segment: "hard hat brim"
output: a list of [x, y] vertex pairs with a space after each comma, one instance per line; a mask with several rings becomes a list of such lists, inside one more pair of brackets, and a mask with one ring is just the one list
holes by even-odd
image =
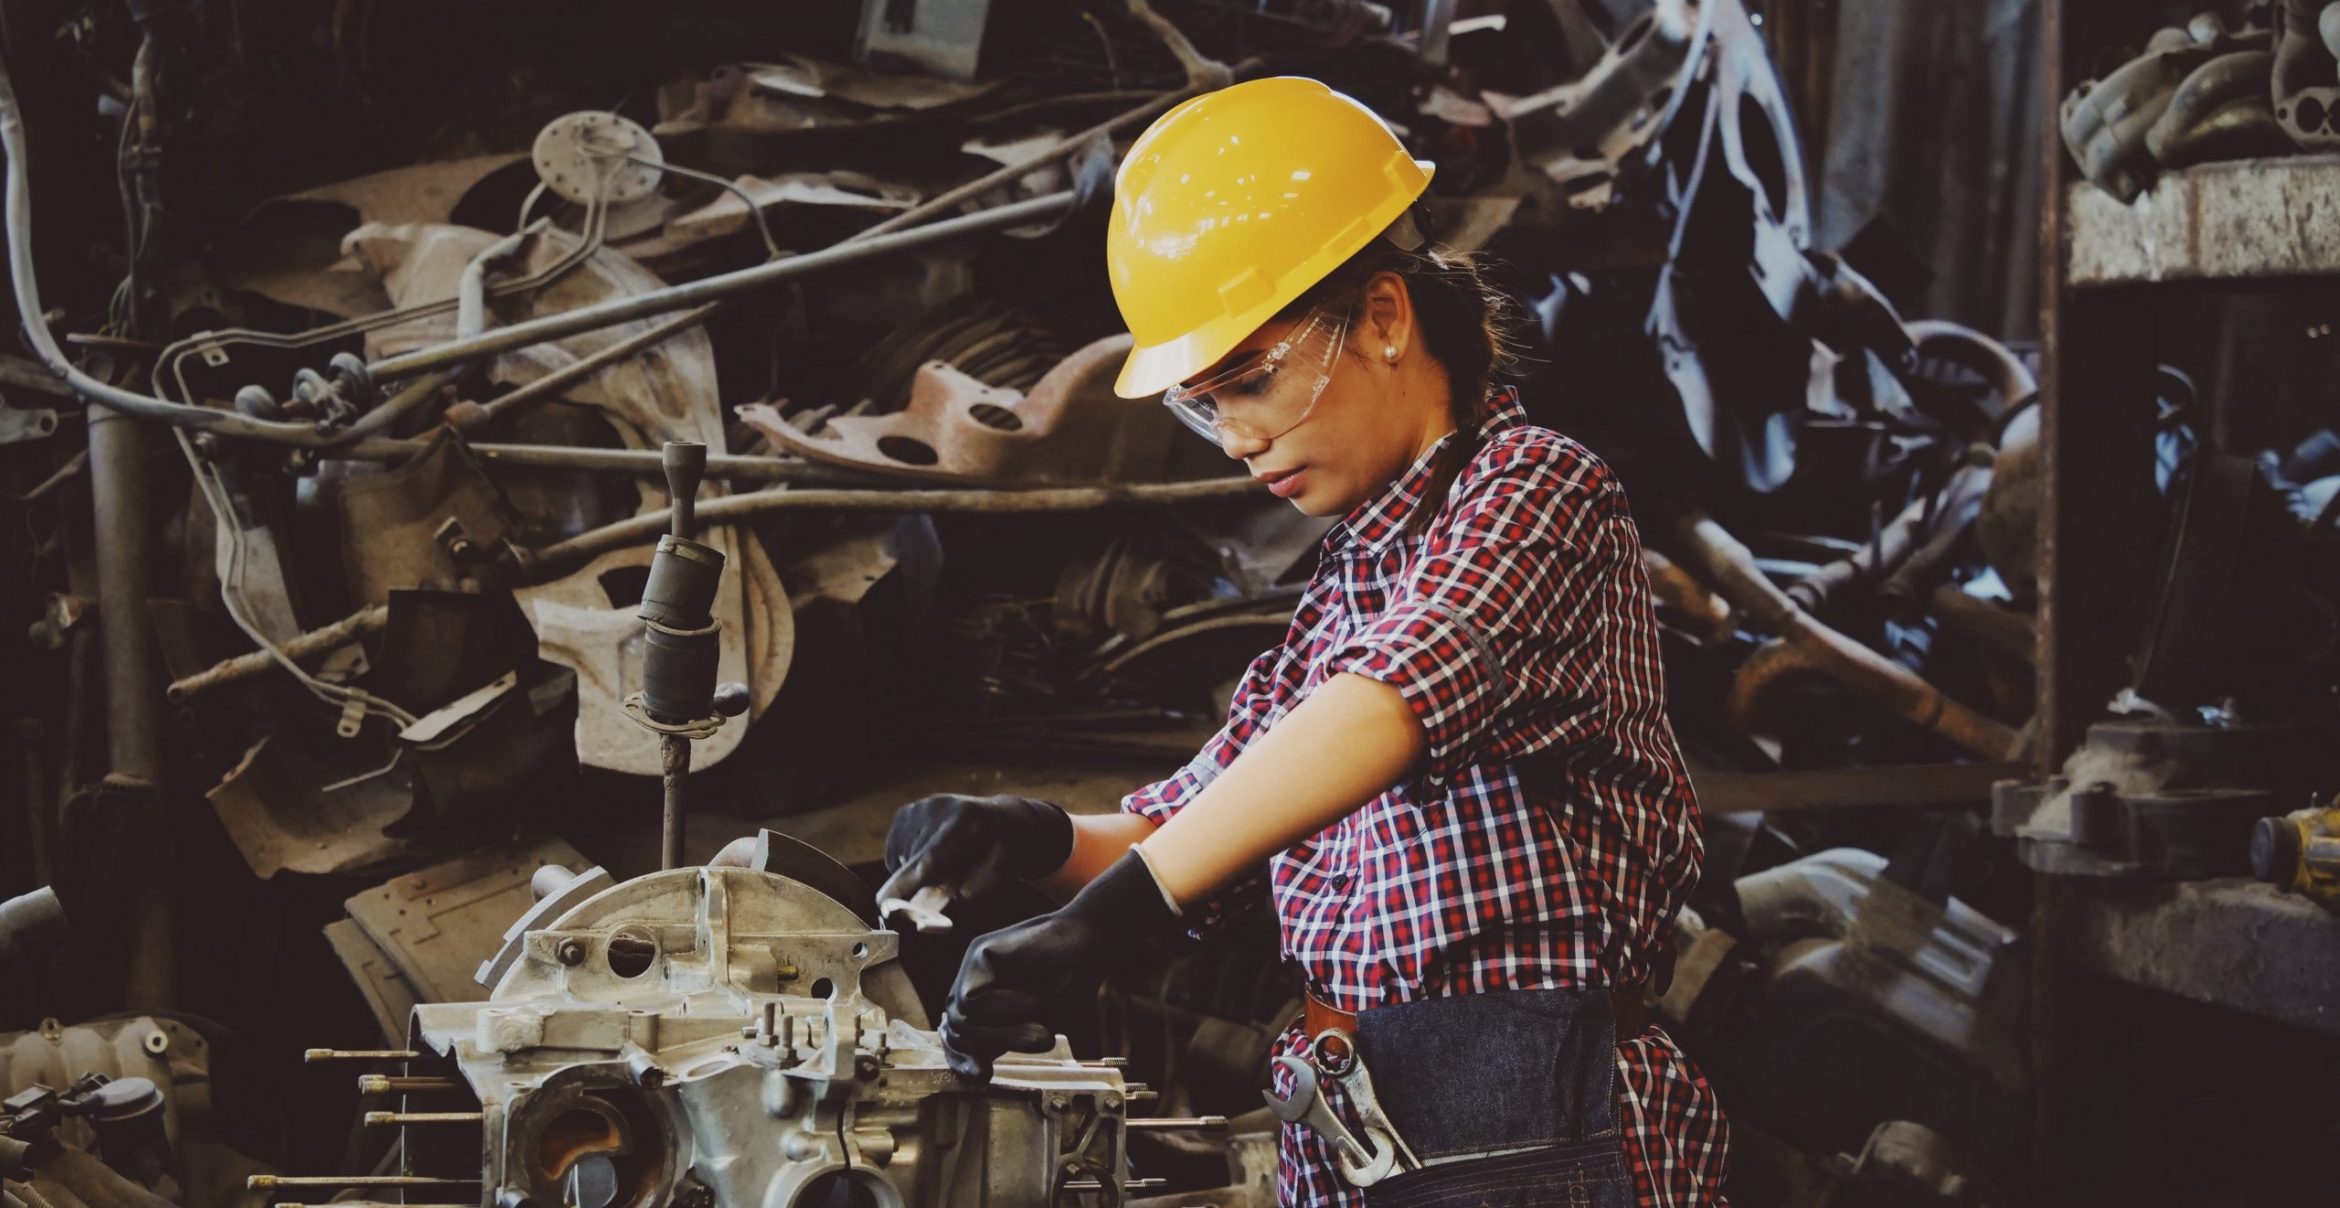
[[1425, 192], [1436, 165], [1416, 159], [1414, 163], [1422, 172], [1421, 187], [1411, 193], [1395, 193], [1356, 227], [1364, 233], [1328, 243], [1290, 272], [1263, 301], [1247, 309], [1216, 318], [1174, 339], [1133, 346], [1113, 386], [1117, 396], [1134, 400], [1155, 396], [1211, 366], [1286, 306], [1327, 277], [1389, 227]]

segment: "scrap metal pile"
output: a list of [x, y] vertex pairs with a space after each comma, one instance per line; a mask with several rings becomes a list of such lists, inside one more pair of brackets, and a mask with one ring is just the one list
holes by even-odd
[[[1986, 786], [2020, 756], [2031, 703], [2036, 421], [2025, 359], [1981, 332], [1902, 317], [1854, 266], [1812, 244], [1804, 155], [1759, 30], [1740, 0], [1575, 0], [1413, 8], [1354, 3], [874, 1], [856, 6], [336, 6], [330, 18], [264, 19], [220, 3], [97, 5], [47, 28], [8, 27], [8, 249], [26, 345], [3, 369], [19, 776], [0, 884], [58, 885], [72, 936], [1, 949], [0, 1026], [91, 1020], [0, 1037], [0, 1077], [10, 1204], [72, 1203], [51, 1185], [96, 1164], [137, 1186], [75, 1185], [85, 1203], [225, 1203], [256, 1195], [495, 1205], [1116, 1203], [1154, 1187], [1184, 1204], [1273, 1198], [1258, 1071], [1296, 995], [1261, 919], [1062, 1005], [1071, 1045], [983, 1091], [954, 1084], [923, 1023], [953, 957], [877, 928], [855, 872], [771, 835], [755, 869], [647, 872], [661, 747], [625, 704], [644, 687], [643, 594], [670, 505], [659, 450], [692, 441], [710, 451], [696, 517], [724, 569], [709, 614], [717, 678], [744, 685], [744, 717], [696, 743], [701, 836], [845, 800], [904, 766], [1125, 768], [1131, 787], [1184, 759], [1250, 655], [1279, 639], [1322, 527], [1259, 493], [1159, 409], [1110, 396], [1121, 333], [1098, 257], [1117, 150], [1177, 100], [1241, 76], [1308, 73], [1372, 104], [1437, 171], [1429, 206], [1444, 241], [1490, 255], [1525, 306], [1516, 381], [1532, 414], [1619, 466], [1651, 549], [1675, 723], [1709, 802], [1708, 871], [1661, 1007], [1731, 1108], [1740, 1203], [1807, 1203], [1858, 1185], [1971, 1204], [2019, 1162], [2023, 1086], [2010, 848], [1979, 833]], [[246, 1156], [227, 1163], [114, 1126], [155, 1094], [170, 1129]], [[330, 1087], [284, 1067], [308, 1044], [387, 1064]], [[205, 1121], [206, 1037], [257, 1111]], [[96, 1022], [127, 1004], [189, 1006], [232, 1023], [174, 1030], [172, 1014]], [[1150, 1097], [1180, 1128], [1129, 1114]]]
[[2148, 189], [2159, 173], [2208, 162], [2330, 152], [2340, 148], [2340, 5], [2323, 0], [2261, 0], [2244, 5], [2234, 29], [2216, 12], [2204, 12], [2185, 24], [2157, 31], [2140, 52], [2078, 85], [2061, 103], [2061, 126], [2064, 143], [2090, 182], [2126, 203]]

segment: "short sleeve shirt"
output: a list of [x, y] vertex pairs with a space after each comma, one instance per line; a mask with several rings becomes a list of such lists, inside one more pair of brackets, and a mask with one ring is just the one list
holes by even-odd
[[[1515, 395], [1497, 391], [1477, 449], [1426, 526], [1407, 531], [1424, 502], [1442, 443], [1331, 530], [1282, 643], [1255, 659], [1240, 682], [1223, 728], [1179, 773], [1128, 796], [1123, 808], [1163, 823], [1322, 681], [1347, 672], [1396, 686], [1424, 729], [1429, 755], [1418, 771], [1353, 813], [1270, 860], [1266, 873], [1284, 948], [1314, 995], [1349, 1012], [1439, 995], [1531, 988], [1589, 989], [1642, 982], [1670, 921], [1695, 882], [1702, 853], [1698, 808], [1664, 709], [1658, 640], [1637, 532], [1612, 471], [1574, 440], [1525, 422]], [[1619, 1041], [1619, 1115], [1641, 1205], [1719, 1203], [1727, 1131], [1709, 1085], [1675, 1043], [1657, 1028]], [[1305, 1206], [1362, 1204], [1313, 1133], [1287, 1125], [1281, 1144], [1280, 1200]], [[1298, 1028], [1287, 1030], [1278, 1052], [1298, 1052]]]

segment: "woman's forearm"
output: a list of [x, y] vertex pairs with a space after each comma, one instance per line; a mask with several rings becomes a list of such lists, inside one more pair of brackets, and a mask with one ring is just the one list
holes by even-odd
[[1069, 898], [1115, 862], [1131, 848], [1155, 830], [1155, 823], [1141, 815], [1126, 813], [1099, 815], [1072, 815], [1073, 847], [1065, 863], [1039, 884], [1046, 892], [1060, 899]]
[[1162, 887], [1183, 907], [1349, 814], [1400, 781], [1428, 752], [1421, 724], [1396, 688], [1364, 676], [1343, 673], [1325, 682], [1255, 741], [1169, 821], [1138, 840]]

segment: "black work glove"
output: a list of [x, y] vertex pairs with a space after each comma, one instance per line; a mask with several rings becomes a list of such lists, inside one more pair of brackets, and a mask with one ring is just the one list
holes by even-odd
[[1070, 816], [1053, 804], [1013, 796], [973, 797], [946, 794], [927, 797], [900, 808], [890, 824], [884, 860], [890, 875], [876, 895], [881, 902], [891, 898], [911, 899], [922, 888], [939, 887], [956, 903], [976, 903], [1017, 883], [1043, 879], [1064, 864], [1072, 852], [1074, 833]]
[[1099, 973], [1121, 961], [1143, 955], [1153, 938], [1179, 929], [1181, 919], [1143, 859], [1133, 849], [1056, 911], [976, 939], [965, 955], [939, 1030], [949, 1063], [963, 1077], [988, 1083], [994, 1060], [1005, 1051], [1045, 1052], [1054, 1046], [1054, 1032], [1039, 1021], [1049, 1003], [1082, 975]]

